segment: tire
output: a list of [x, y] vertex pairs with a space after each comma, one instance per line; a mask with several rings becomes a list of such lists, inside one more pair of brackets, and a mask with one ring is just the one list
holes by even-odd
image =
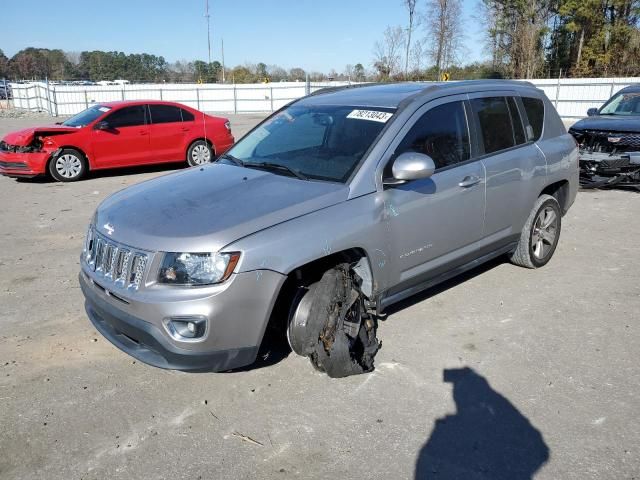
[[381, 345], [376, 337], [377, 323], [376, 318], [368, 312], [364, 298], [353, 278], [348, 264], [341, 264], [325, 272], [320, 280], [299, 292], [298, 301], [294, 303], [287, 330], [287, 336], [291, 349], [299, 355], [308, 357], [315, 368], [333, 378], [337, 378], [369, 372], [374, 369], [374, 358]]
[[510, 257], [511, 263], [527, 268], [538, 268], [547, 264], [553, 255], [557, 246], [561, 230], [561, 209], [556, 199], [549, 195], [541, 195], [537, 200], [523, 228], [517, 247]]
[[197, 140], [190, 145], [187, 152], [187, 162], [189, 166], [198, 166], [213, 162], [214, 157], [214, 153], [212, 148], [206, 141], [202, 140]]
[[71, 182], [79, 180], [84, 177], [88, 169], [88, 165], [86, 159], [82, 153], [74, 149], [63, 149], [58, 155], [50, 160], [48, 169], [51, 176], [56, 180], [60, 182]]

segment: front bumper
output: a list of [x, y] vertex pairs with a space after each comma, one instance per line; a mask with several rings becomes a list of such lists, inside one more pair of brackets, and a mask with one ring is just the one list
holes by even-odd
[[612, 188], [610, 187], [640, 189], [640, 152], [603, 153], [601, 152], [588, 152], [584, 151], [580, 153], [580, 185], [584, 188]]
[[[265, 271], [234, 274], [227, 285], [213, 293], [209, 292], [202, 297], [187, 300], [149, 303], [135, 299], [135, 293], [124, 299], [119, 293], [112, 296], [106, 286], [93, 281], [87, 272], [83, 270], [78, 278], [85, 298], [85, 309], [92, 323], [101, 334], [122, 351], [143, 362], [161, 368], [191, 371], [224, 371], [248, 365], [254, 362], [279, 289], [286, 277], [275, 272]], [[206, 336], [201, 342], [179, 341], [169, 335], [163, 322], [167, 317], [191, 314], [195, 312], [205, 313], [209, 323]]]
[[0, 151], [0, 175], [15, 177], [32, 177], [46, 173], [46, 167], [48, 159], [52, 156], [52, 152], [16, 153], [4, 151]]

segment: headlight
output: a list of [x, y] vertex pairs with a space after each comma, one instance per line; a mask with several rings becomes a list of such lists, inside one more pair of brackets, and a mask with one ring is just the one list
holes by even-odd
[[165, 284], [184, 285], [206, 285], [219, 283], [229, 278], [236, 266], [240, 257], [239, 252], [232, 252], [230, 253], [165, 253], [163, 261], [160, 269], [158, 281]]

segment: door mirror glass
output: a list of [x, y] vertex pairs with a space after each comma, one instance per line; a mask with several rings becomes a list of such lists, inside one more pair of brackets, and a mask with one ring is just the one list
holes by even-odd
[[392, 167], [392, 174], [394, 180], [406, 181], [427, 178], [433, 175], [436, 167], [432, 158], [428, 155], [416, 152], [405, 152], [398, 156], [395, 160]]
[[597, 115], [598, 111], [598, 109], [596, 108], [589, 108], [587, 111], [587, 115], [589, 116], [593, 116]]
[[110, 130], [111, 128], [108, 122], [106, 121], [101, 121], [95, 124], [95, 130]]

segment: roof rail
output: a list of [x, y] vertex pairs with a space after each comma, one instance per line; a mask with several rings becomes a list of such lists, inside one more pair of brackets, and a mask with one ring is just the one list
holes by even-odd
[[322, 87], [314, 92], [309, 93], [306, 97], [309, 97], [318, 95], [331, 93], [348, 89], [359, 88], [378, 85], [383, 84], [379, 82], [372, 82], [370, 83], [366, 83], [352, 84], [337, 86]]

